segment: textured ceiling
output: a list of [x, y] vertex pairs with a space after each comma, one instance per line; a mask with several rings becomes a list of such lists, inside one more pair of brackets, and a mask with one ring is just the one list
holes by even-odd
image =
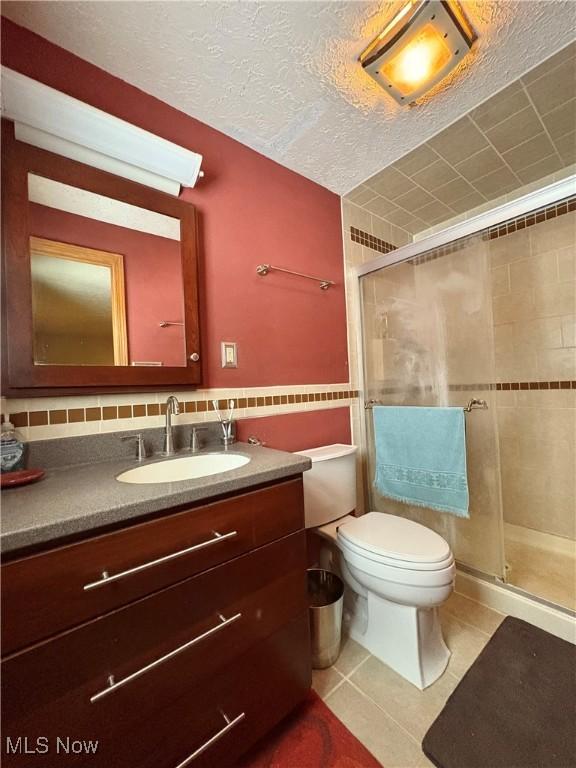
[[410, 109], [396, 105], [359, 67], [356, 57], [404, 2], [375, 2], [328, 0], [237, 2], [204, 1], [156, 2], [95, 1], [65, 2], [46, 0], [39, 2], [2, 2], [2, 14], [177, 108], [213, 126], [271, 158], [338, 193], [344, 193], [407, 153], [569, 42], [574, 35], [576, 5], [570, 0], [551, 2], [526, 2], [522, 0], [469, 0], [464, 4], [480, 39], [458, 70], [445, 80], [432, 99]]
[[559, 171], [576, 163], [576, 44], [572, 43], [437, 135], [363, 183], [346, 197], [351, 201], [411, 234], [417, 233]]

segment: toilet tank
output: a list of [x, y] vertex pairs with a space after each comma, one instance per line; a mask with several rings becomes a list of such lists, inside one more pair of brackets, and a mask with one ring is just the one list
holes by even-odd
[[305, 524], [307, 528], [320, 526], [344, 516], [353, 511], [356, 506], [356, 445], [335, 444], [296, 452], [310, 458], [312, 462], [312, 468], [304, 473]]

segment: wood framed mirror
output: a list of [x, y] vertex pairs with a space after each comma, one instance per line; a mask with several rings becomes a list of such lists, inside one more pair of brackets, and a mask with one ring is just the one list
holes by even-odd
[[130, 391], [194, 387], [201, 382], [198, 298], [196, 217], [193, 206], [163, 193], [15, 140], [11, 123], [2, 122], [2, 269], [3, 311], [2, 366], [3, 394], [13, 396]]

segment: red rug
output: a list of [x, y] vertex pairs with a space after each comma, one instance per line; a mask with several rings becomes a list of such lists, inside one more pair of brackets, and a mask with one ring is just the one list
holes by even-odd
[[236, 768], [381, 768], [381, 764], [371, 754], [336, 717], [314, 692], [310, 691], [308, 699], [280, 723], [241, 759]]

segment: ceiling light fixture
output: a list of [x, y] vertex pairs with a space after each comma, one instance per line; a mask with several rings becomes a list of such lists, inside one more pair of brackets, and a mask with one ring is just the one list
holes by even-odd
[[359, 57], [364, 70], [391, 95], [401, 105], [413, 103], [443, 79], [469, 52], [476, 37], [457, 0], [410, 0]]

